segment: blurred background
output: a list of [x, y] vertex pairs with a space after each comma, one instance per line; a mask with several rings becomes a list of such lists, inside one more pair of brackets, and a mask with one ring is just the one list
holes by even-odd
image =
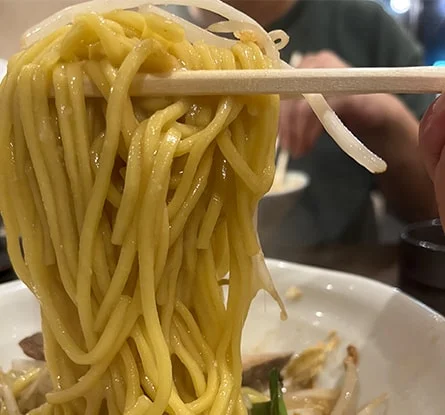
[[[445, 66], [445, 0], [375, 0], [390, 15], [414, 37], [421, 43], [424, 49], [425, 65]], [[78, 0], [0, 0], [0, 58], [6, 59], [19, 50], [21, 34], [28, 28], [58, 10], [78, 2]], [[377, 190], [371, 194], [377, 220], [379, 243], [383, 245], [388, 244], [397, 244], [401, 230], [404, 225], [387, 212], [385, 200]], [[329, 2], [334, 0], [312, 0]]]
[[423, 44], [425, 51], [425, 64], [430, 65], [445, 66], [445, 42], [442, 40], [445, 39], [445, 0], [377, 0], [392, 17], [402, 25], [418, 39]]
[[[414, 37], [423, 45], [425, 65], [445, 66], [445, 0], [375, 0], [390, 15]], [[28, 28], [58, 10], [80, 1], [78, 0], [0, 0], [0, 58], [6, 59], [14, 53], [19, 50], [20, 44], [19, 40], [22, 33]], [[387, 213], [385, 201], [377, 190], [371, 194], [379, 228], [379, 241], [384, 244], [396, 242], [403, 225], [391, 215]], [[334, 0], [312, 0], [316, 1], [336, 1]]]
[[[382, 5], [387, 12], [421, 42], [425, 49], [425, 60], [427, 65], [445, 65], [445, 0], [374, 0]], [[38, 22], [56, 10], [78, 2], [74, 0], [0, 0], [0, 58], [7, 58], [19, 48], [19, 35], [30, 26]], [[317, 1], [334, 1], [332, 0], [313, 0]]]

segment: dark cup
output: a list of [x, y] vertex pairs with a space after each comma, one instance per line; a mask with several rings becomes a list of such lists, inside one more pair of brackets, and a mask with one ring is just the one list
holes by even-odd
[[401, 234], [400, 249], [400, 279], [411, 279], [421, 284], [436, 288], [445, 289], [445, 235], [438, 218], [434, 220], [412, 224], [406, 227]]

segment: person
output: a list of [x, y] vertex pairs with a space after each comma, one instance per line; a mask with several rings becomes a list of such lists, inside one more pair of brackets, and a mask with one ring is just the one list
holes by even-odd
[[[266, 255], [283, 257], [283, 253], [299, 244], [316, 245], [331, 242], [343, 243], [376, 242], [378, 237], [375, 215], [370, 196], [372, 190], [380, 189], [392, 210], [404, 221], [414, 221], [433, 217], [437, 214], [432, 185], [418, 154], [417, 145], [419, 120], [432, 100], [432, 96], [375, 94], [333, 98], [328, 101], [344, 122], [368, 147], [387, 161], [388, 171], [376, 177], [350, 159], [327, 135], [305, 100], [283, 101], [280, 128], [281, 145], [291, 151], [293, 157], [289, 168], [307, 172], [311, 182], [270, 243], [263, 247]], [[328, 1], [306, 0], [227, 0], [228, 3], [254, 18], [268, 30], [284, 29], [290, 37], [290, 44], [281, 51], [283, 59], [289, 61], [293, 52], [303, 55], [298, 67], [305, 68], [340, 67], [393, 67], [422, 65], [422, 50], [409, 34], [403, 29], [375, 2], [360, 0], [332, 0]], [[191, 18], [203, 26], [212, 23], [212, 18], [196, 8], [190, 11]]]
[[445, 95], [440, 95], [428, 109], [424, 115], [420, 124], [419, 133], [419, 146], [426, 169], [434, 185], [435, 193], [437, 202], [438, 210], [442, 225], [445, 229], [445, 146]]

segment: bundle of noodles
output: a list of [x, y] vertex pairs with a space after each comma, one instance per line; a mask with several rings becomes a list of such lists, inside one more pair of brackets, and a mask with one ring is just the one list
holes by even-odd
[[[2, 163], [1, 171], [2, 211], [8, 236], [9, 252], [19, 275], [40, 301], [47, 362], [54, 387], [40, 413], [94, 414], [106, 410], [109, 414], [126, 413], [245, 413], [240, 394], [241, 379], [240, 338], [249, 303], [259, 286], [255, 280], [255, 262], [261, 255], [252, 218], [259, 198], [268, 190], [273, 180], [274, 144], [278, 115], [277, 96], [200, 98], [130, 99], [127, 90], [136, 73], [166, 73], [179, 69], [268, 68], [273, 63], [254, 42], [238, 42], [230, 49], [186, 41], [182, 27], [157, 15], [126, 11], [113, 11], [103, 15], [89, 14], [77, 16], [72, 25], [62, 27], [14, 57], [2, 88]], [[83, 91], [84, 72], [102, 93], [102, 98], [85, 98]], [[227, 308], [217, 278], [231, 272]]]
[[[232, 42], [211, 35], [191, 44], [180, 21], [157, 10], [116, 10], [141, 4], [136, 1], [95, 1], [66, 10], [31, 30], [24, 39], [26, 48], [10, 60], [7, 75], [0, 87], [0, 205], [8, 240], [8, 250], [16, 272], [40, 302], [46, 361], [54, 388], [43, 405], [31, 414], [206, 414], [246, 413], [241, 394], [240, 335], [251, 300], [259, 289], [265, 288], [279, 301], [266, 269], [254, 225], [256, 205], [273, 182], [275, 141], [280, 99], [276, 96], [130, 98], [129, 87], [136, 74], [165, 74], [177, 70], [216, 69], [260, 69], [280, 65], [273, 41], [255, 22], [245, 20], [257, 33]], [[193, 3], [231, 18], [236, 12], [222, 3], [201, 0]], [[95, 85], [101, 97], [88, 98], [83, 91], [85, 75]], [[227, 305], [221, 290], [221, 278], [230, 274]], [[191, 36], [201, 29], [184, 24]]]

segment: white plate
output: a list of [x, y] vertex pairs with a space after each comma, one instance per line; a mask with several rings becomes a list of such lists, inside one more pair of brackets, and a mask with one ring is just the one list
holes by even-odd
[[[253, 303], [245, 329], [243, 341], [243, 352], [248, 354], [271, 351], [297, 351], [323, 339], [332, 330], [336, 330], [342, 338], [341, 347], [331, 360], [327, 372], [319, 382], [328, 386], [336, 382], [342, 371], [341, 365], [346, 345], [353, 344], [359, 348], [360, 360], [361, 402], [367, 401], [384, 392], [389, 393], [390, 401], [388, 415], [442, 415], [445, 407], [445, 395], [442, 389], [445, 375], [445, 319], [441, 316], [395, 289], [358, 276], [321, 269], [275, 261], [267, 261], [279, 292], [283, 297], [289, 286], [298, 286], [304, 293], [299, 301], [286, 301], [290, 318], [281, 323], [277, 306], [265, 295], [260, 293]], [[0, 365], [7, 367], [12, 358], [24, 357], [16, 343], [23, 337], [32, 334], [40, 328], [38, 305], [21, 283], [12, 282], [0, 286]]]

